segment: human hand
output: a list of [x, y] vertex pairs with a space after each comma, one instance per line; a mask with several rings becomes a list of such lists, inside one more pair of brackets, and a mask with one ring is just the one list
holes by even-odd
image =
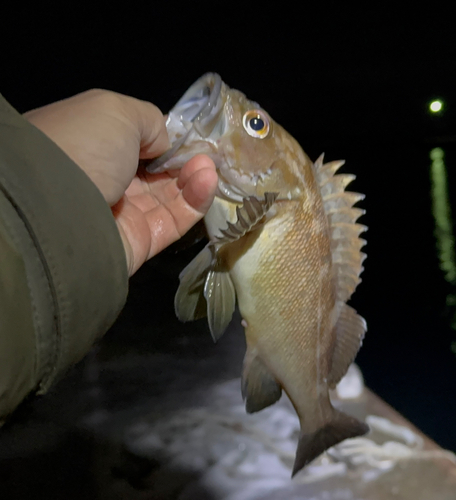
[[109, 91], [91, 90], [70, 98], [25, 113], [25, 117], [59, 146], [88, 176], [98, 188], [112, 209], [125, 248], [130, 276], [147, 260], [178, 239], [203, 217], [212, 203], [217, 183], [217, 176], [214, 163], [208, 156], [196, 155], [180, 171], [172, 173], [151, 174], [138, 167], [138, 159], [153, 159], [170, 148], [163, 115], [153, 104]]

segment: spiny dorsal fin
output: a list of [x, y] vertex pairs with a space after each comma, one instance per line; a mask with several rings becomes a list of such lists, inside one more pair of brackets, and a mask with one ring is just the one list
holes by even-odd
[[321, 154], [314, 164], [315, 172], [317, 179], [319, 185], [322, 185], [328, 178], [332, 178], [337, 171], [345, 164], [345, 161], [343, 160], [329, 162], [324, 164], [323, 162], [324, 154]]
[[227, 222], [227, 229], [221, 229], [222, 236], [217, 237], [211, 244], [212, 245], [229, 243], [238, 240], [247, 233], [255, 229], [257, 225], [266, 214], [276, 200], [278, 193], [271, 193], [269, 192], [264, 194], [264, 200], [260, 200], [254, 196], [249, 197], [244, 199], [242, 206], [236, 206], [237, 221], [235, 223]]
[[345, 240], [335, 240], [331, 241], [331, 248], [334, 256], [334, 252], [338, 252], [346, 250], [353, 251], [357, 251], [359, 252], [362, 247], [366, 245], [367, 241], [361, 238], [348, 242]]
[[357, 314], [355, 310], [344, 303], [337, 322], [335, 326], [335, 336], [336, 340], [332, 360], [331, 369], [328, 378], [328, 384], [330, 388], [334, 388], [345, 374], [349, 366], [354, 360], [358, 351], [361, 346], [367, 328], [365, 320]]
[[361, 265], [366, 258], [366, 254], [357, 250], [345, 249], [333, 252], [333, 264], [346, 264]]
[[257, 412], [273, 404], [280, 399], [282, 391], [281, 387], [268, 369], [258, 356], [254, 350], [248, 346], [244, 361], [241, 390], [242, 388], [242, 395], [246, 405], [246, 411], [249, 413]]
[[359, 201], [363, 200], [365, 197], [363, 194], [351, 192], [343, 192], [332, 194], [323, 198], [325, 210], [327, 214], [337, 211], [344, 208], [350, 208]]
[[322, 154], [314, 164], [315, 175], [320, 187], [325, 211], [329, 222], [331, 238], [331, 246], [336, 282], [337, 299], [344, 302], [348, 300], [360, 282], [359, 276], [363, 270], [362, 263], [366, 255], [359, 251], [366, 242], [359, 237], [362, 232], [367, 230], [366, 226], [356, 223], [357, 219], [365, 212], [361, 209], [352, 206], [365, 197], [361, 194], [345, 191], [346, 186], [355, 179], [355, 175], [347, 174], [335, 175], [336, 171], [343, 165], [344, 161], [337, 161], [324, 164]]
[[320, 186], [322, 196], [325, 197], [335, 193], [339, 193], [345, 190], [346, 187], [354, 180], [355, 180], [356, 176], [351, 174], [341, 174], [331, 177], [327, 178]]
[[332, 212], [327, 213], [327, 215], [331, 225], [341, 222], [350, 223], [355, 223], [359, 217], [365, 214], [365, 210], [358, 208], [359, 207], [353, 208], [349, 208], [345, 207], [347, 208], [342, 208]]
[[367, 226], [355, 223], [336, 222], [330, 225], [333, 239], [349, 239], [347, 240], [357, 239], [361, 233], [367, 231]]

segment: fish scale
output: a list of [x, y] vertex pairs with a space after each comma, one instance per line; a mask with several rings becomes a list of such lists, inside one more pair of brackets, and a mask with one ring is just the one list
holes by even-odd
[[[317, 374], [317, 364], [325, 365], [325, 354], [330, 344], [327, 333], [334, 326], [329, 324], [330, 312], [334, 305], [334, 296], [331, 289], [332, 279], [330, 266], [328, 265], [323, 277], [320, 263], [322, 256], [314, 237], [306, 231], [309, 226], [304, 216], [300, 221], [297, 213], [292, 220], [291, 226], [285, 238], [276, 238], [265, 228], [266, 237], [258, 239], [258, 246], [263, 248], [252, 247], [251, 252], [262, 256], [257, 265], [257, 270], [252, 279], [252, 294], [256, 299], [255, 315], [244, 314], [244, 305], [251, 297], [242, 297], [242, 282], [245, 278], [245, 266], [251, 266], [250, 262], [242, 260], [232, 270], [233, 279], [237, 284], [240, 312], [247, 321], [246, 336], [249, 346], [258, 343], [259, 351], [267, 351], [275, 354], [267, 358], [275, 361], [264, 362], [269, 366], [274, 365], [273, 371], [292, 400], [299, 401], [294, 395], [309, 393], [319, 384], [303, 389], [308, 379], [305, 374], [308, 368], [305, 364], [306, 360], [302, 353], [308, 350], [315, 350], [320, 343], [320, 360], [313, 357], [309, 359], [314, 365], [312, 371]], [[289, 353], [284, 350], [282, 336], [277, 333], [285, 331], [288, 339], [293, 339], [292, 346], [298, 346], [298, 349], [291, 348]], [[286, 382], [291, 376], [281, 375], [285, 369], [293, 372], [293, 381]], [[268, 264], [268, 258], [271, 253], [275, 256], [274, 261]], [[286, 354], [287, 362], [282, 362], [282, 353]], [[329, 245], [326, 244], [326, 256], [330, 253]], [[322, 366], [320, 371], [323, 377], [325, 368]], [[320, 329], [321, 335], [314, 335]], [[322, 238], [324, 242], [328, 243], [327, 238]], [[296, 256], [290, 260], [290, 255]], [[327, 299], [332, 295], [332, 301]]]

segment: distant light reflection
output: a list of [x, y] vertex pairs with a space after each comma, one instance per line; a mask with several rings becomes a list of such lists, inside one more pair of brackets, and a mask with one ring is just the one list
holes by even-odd
[[430, 153], [430, 157], [432, 161], [431, 167], [432, 197], [432, 208], [435, 221], [435, 234], [440, 262], [440, 267], [445, 274], [445, 279], [452, 284], [456, 286], [456, 258], [454, 248], [453, 226], [447, 184], [447, 175], [444, 160], [444, 151], [440, 148], [433, 148]]
[[[447, 173], [446, 167], [444, 161], [444, 151], [440, 148], [435, 148], [430, 151], [431, 167], [431, 182], [432, 210], [435, 221], [435, 228], [434, 232], [436, 240], [440, 266], [445, 278], [451, 285], [456, 286], [456, 266], [455, 241], [453, 233], [453, 226], [450, 201], [448, 192]], [[456, 294], [449, 294], [446, 301], [448, 306], [452, 309], [456, 306]], [[451, 325], [453, 329], [456, 329], [456, 314]], [[456, 341], [452, 345], [452, 349], [456, 354]]]
[[444, 103], [440, 100], [435, 100], [431, 102], [429, 106], [431, 112], [436, 113], [442, 110], [443, 104]]

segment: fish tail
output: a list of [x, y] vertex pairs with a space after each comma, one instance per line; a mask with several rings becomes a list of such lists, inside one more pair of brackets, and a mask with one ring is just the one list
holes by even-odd
[[306, 433], [302, 430], [300, 436], [294, 465], [292, 475], [293, 476], [309, 463], [329, 448], [336, 445], [347, 438], [352, 438], [364, 435], [369, 431], [369, 427], [355, 418], [344, 413], [334, 409], [332, 418], [326, 425], [314, 432]]

